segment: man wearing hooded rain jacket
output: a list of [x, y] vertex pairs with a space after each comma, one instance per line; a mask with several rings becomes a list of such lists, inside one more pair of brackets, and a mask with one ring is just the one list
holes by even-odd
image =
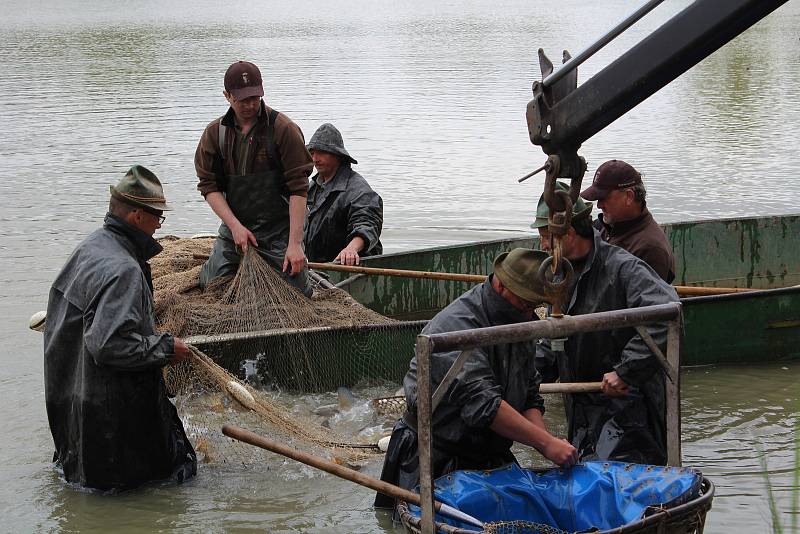
[[[510, 449], [515, 441], [535, 448], [551, 461], [565, 467], [574, 465], [578, 452], [566, 440], [555, 437], [546, 430], [543, 417], [544, 403], [539, 393], [540, 378], [534, 363], [535, 340], [526, 342], [497, 344], [474, 349], [434, 412], [432, 418], [432, 470], [435, 478], [458, 469], [491, 469], [516, 461]], [[519, 323], [536, 319], [535, 307], [546, 300], [536, 274], [546, 254], [540, 251], [519, 248], [498, 256], [494, 263], [494, 274], [485, 282], [468, 291], [436, 315], [423, 330], [424, 335]], [[416, 418], [417, 402], [417, 364], [414, 356], [404, 382], [407, 412], [394, 426], [380, 479], [412, 490], [419, 482]], [[431, 390], [435, 391], [461, 351], [431, 354]], [[378, 493], [374, 506], [388, 508], [394, 506], [394, 500]]]
[[[563, 350], [546, 339], [537, 345], [536, 365], [543, 382], [602, 382], [602, 393], [582, 393], [565, 395], [565, 404], [568, 426], [568, 439], [577, 449], [581, 460], [614, 460], [635, 463], [664, 465], [667, 461], [666, 434], [665, 375], [657, 359], [634, 328], [573, 334], [563, 342]], [[605, 242], [591, 223], [591, 205], [579, 198], [573, 207], [572, 225], [562, 240], [562, 252], [574, 268], [565, 314], [576, 315], [678, 302], [677, 293], [648, 264], [623, 249]], [[542, 195], [539, 202], [536, 219], [531, 226], [539, 230], [543, 250], [551, 250], [548, 220], [549, 210]], [[661, 350], [665, 351], [667, 327], [664, 322], [645, 327]], [[564, 192], [569, 189], [559, 181], [556, 186]]]
[[308, 195], [308, 211], [304, 241], [309, 261], [321, 262], [338, 261], [347, 265], [358, 265], [361, 257], [382, 254], [382, 245], [380, 241], [383, 219], [383, 206], [381, 197], [375, 193], [364, 178], [350, 166], [356, 162], [345, 149], [341, 133], [331, 123], [320, 125], [307, 146], [318, 173], [312, 177]]
[[54, 458], [68, 482], [101, 490], [125, 490], [152, 480], [172, 479], [180, 482], [196, 474], [196, 457], [175, 408], [168, 398], [162, 373], [163, 366], [182, 361], [189, 357], [189, 350], [181, 339], [156, 331], [153, 310], [153, 287], [148, 260], [161, 251], [161, 246], [151, 237], [161, 224], [163, 211], [168, 209], [160, 182], [152, 172], [141, 166], [133, 166], [111, 193], [110, 207], [103, 226], [78, 245], [53, 283], [49, 297], [44, 334], [44, 370], [47, 414], [56, 450]]

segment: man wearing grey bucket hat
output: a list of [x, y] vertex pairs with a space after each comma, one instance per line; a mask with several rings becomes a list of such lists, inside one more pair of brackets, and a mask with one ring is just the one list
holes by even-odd
[[375, 193], [364, 178], [350, 166], [356, 162], [345, 148], [342, 136], [338, 129], [330, 123], [324, 123], [317, 129], [307, 146], [318, 173], [312, 177], [308, 195], [308, 211], [304, 239], [307, 255], [310, 260], [319, 262], [338, 261], [347, 265], [358, 265], [361, 257], [382, 254], [382, 245], [380, 241], [383, 219], [382, 197]]
[[68, 482], [103, 491], [129, 489], [152, 480], [170, 479], [180, 482], [196, 474], [196, 458], [175, 408], [168, 398], [162, 372], [164, 366], [178, 363], [189, 357], [188, 348], [181, 339], [157, 331], [155, 325], [152, 280], [148, 260], [160, 252], [162, 248], [152, 237], [163, 221], [163, 212], [170, 209], [157, 176], [145, 167], [134, 165], [118, 184], [110, 187], [111, 197], [104, 225], [78, 245], [56, 278], [50, 290], [44, 332], [44, 362], [46, 409], [56, 451], [54, 459]]
[[[535, 339], [527, 342], [498, 344], [474, 349], [433, 415], [432, 426], [433, 439], [432, 462], [434, 478], [458, 469], [490, 469], [516, 461], [510, 449], [515, 441], [535, 448], [553, 463], [568, 468], [578, 459], [576, 449], [565, 440], [555, 437], [546, 430], [543, 417], [544, 403], [538, 391], [541, 381], [532, 358], [536, 349]], [[519, 323], [536, 319], [535, 307], [547, 300], [536, 273], [547, 255], [541, 251], [519, 248], [498, 256], [494, 262], [493, 275], [486, 281], [468, 291], [436, 315], [423, 330], [424, 335]], [[417, 363], [414, 357], [404, 381], [407, 411], [394, 427], [384, 462], [381, 479], [411, 490], [418, 482], [417, 419]], [[431, 354], [431, 389], [435, 390], [461, 351]], [[375, 506], [386, 508], [393, 507], [393, 499], [377, 494]]]
[[222, 221], [214, 247], [200, 274], [199, 284], [204, 288], [212, 279], [235, 274], [241, 262], [241, 253], [252, 246], [272, 267], [281, 272], [285, 281], [309, 297], [311, 293], [302, 241], [309, 176], [313, 167], [301, 130], [290, 118], [264, 104], [261, 72], [257, 66], [248, 61], [239, 61], [230, 65], [225, 73], [223, 94], [230, 106], [226, 114], [209, 123], [202, 135], [195, 154], [195, 168], [199, 180], [198, 189], [214, 212]]

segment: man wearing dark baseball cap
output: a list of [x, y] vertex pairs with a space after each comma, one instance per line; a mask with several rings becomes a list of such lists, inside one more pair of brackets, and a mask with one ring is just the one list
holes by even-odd
[[[436, 409], [432, 420], [434, 478], [457, 469], [489, 469], [516, 462], [510, 448], [515, 441], [537, 449], [544, 457], [558, 465], [569, 467], [575, 463], [577, 453], [572, 445], [548, 432], [543, 419], [544, 403], [538, 391], [539, 381], [532, 356], [535, 352], [535, 341], [526, 341], [475, 348], [456, 379]], [[544, 252], [521, 247], [499, 255], [494, 261], [493, 274], [488, 280], [466, 292], [436, 315], [423, 330], [424, 335], [519, 323], [536, 319], [535, 307], [546, 301], [543, 287], [536, 274], [547, 256]], [[394, 427], [380, 478], [409, 490], [418, 484], [417, 413], [417, 363], [414, 357], [403, 382], [409, 410]], [[445, 351], [431, 354], [431, 388], [435, 390], [461, 351]], [[389, 508], [394, 504], [391, 498], [378, 494], [375, 501], [376, 507]]]
[[261, 74], [257, 66], [250, 62], [242, 61], [238, 61], [230, 66], [225, 73], [224, 82], [225, 91], [234, 99], [239, 101], [256, 96], [260, 98], [264, 96]]
[[226, 114], [210, 123], [203, 132], [195, 154], [195, 168], [199, 180], [198, 189], [222, 222], [214, 247], [200, 274], [200, 284], [203, 288], [214, 278], [235, 274], [243, 253], [251, 246], [271, 265], [283, 274], [285, 280], [307, 296], [311, 295], [302, 241], [308, 188], [308, 177], [314, 167], [301, 130], [290, 118], [266, 105], [262, 98], [264, 94], [261, 72], [252, 62], [238, 61], [229, 66], [225, 74], [223, 94], [230, 106]]
[[673, 253], [663, 231], [653, 218], [646, 206], [646, 191], [641, 175], [634, 167], [623, 161], [614, 159], [601, 164], [596, 171], [591, 185], [580, 194], [585, 200], [594, 200], [603, 213], [598, 216], [596, 227], [605, 241], [625, 249], [648, 264], [658, 273], [660, 277], [669, 283], [674, 279], [675, 265]]

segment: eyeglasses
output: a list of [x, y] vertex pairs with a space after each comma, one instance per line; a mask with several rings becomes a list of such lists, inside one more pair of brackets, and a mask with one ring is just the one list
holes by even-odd
[[165, 216], [164, 216], [160, 213], [153, 211], [145, 209], [141, 209], [141, 211], [145, 212], [157, 218], [159, 222], [159, 224], [163, 224], [166, 218]]

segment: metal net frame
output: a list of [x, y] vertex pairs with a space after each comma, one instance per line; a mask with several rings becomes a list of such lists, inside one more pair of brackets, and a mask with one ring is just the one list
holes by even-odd
[[[358, 413], [345, 415], [338, 389], [356, 387], [373, 398], [393, 394], [413, 355], [408, 342], [421, 328], [421, 324], [406, 325], [365, 308], [343, 291], [315, 277], [313, 297], [307, 298], [291, 286], [252, 248], [245, 253], [235, 276], [215, 280], [203, 290], [198, 287], [199, 272], [213, 245], [213, 238], [185, 239], [166, 237], [159, 240], [165, 250], [151, 260], [158, 329], [186, 339], [193, 354], [187, 362], [165, 368], [165, 380], [200, 460], [209, 464], [255, 465], [267, 459], [264, 453], [224, 437], [221, 432], [223, 424], [234, 423], [279, 439], [290, 445], [328, 458], [338, 463], [357, 467], [381, 453], [376, 443], [390, 432], [394, 417], [374, 410], [371, 403], [352, 409]], [[320, 399], [339, 404], [318, 406]]]

